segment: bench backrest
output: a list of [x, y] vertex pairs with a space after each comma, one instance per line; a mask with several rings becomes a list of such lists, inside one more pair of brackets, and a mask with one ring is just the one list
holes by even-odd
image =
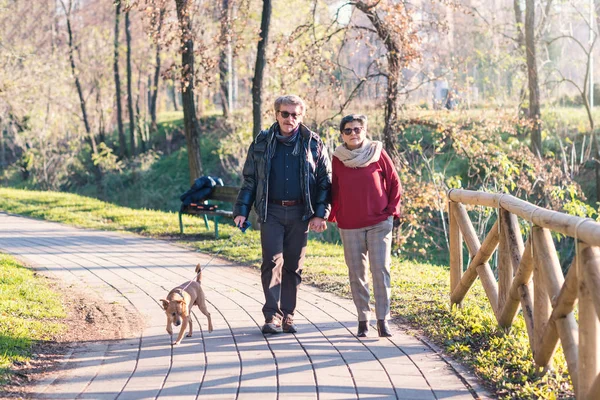
[[206, 198], [208, 199], [215, 200], [232, 203], [235, 203], [240, 189], [239, 187], [229, 186], [215, 186], [211, 194]]

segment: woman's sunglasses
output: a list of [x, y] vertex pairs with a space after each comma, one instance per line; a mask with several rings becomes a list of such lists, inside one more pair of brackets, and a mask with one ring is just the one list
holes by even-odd
[[353, 128], [345, 128], [341, 131], [346, 135], [351, 135], [352, 133], [357, 134], [357, 135], [361, 133], [363, 129], [363, 127], [355, 127]]

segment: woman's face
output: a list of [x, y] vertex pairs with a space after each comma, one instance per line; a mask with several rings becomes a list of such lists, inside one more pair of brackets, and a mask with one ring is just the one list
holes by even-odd
[[361, 147], [366, 137], [367, 131], [362, 125], [360, 121], [353, 121], [346, 123], [342, 132], [342, 139], [346, 145], [347, 149], [353, 150]]

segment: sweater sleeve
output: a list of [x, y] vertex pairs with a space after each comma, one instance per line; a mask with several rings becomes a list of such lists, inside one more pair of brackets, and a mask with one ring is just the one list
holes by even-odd
[[399, 177], [391, 159], [384, 149], [382, 151], [380, 161], [385, 172], [385, 176], [388, 198], [388, 205], [385, 211], [397, 219], [400, 216], [401, 206], [402, 186]]

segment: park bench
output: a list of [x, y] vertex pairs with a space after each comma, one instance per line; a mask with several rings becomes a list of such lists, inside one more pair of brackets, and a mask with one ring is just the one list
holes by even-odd
[[215, 186], [210, 194], [203, 203], [197, 204], [193, 203], [188, 206], [182, 206], [179, 212], [180, 233], [183, 234], [184, 230], [182, 219], [182, 215], [199, 215], [203, 216], [205, 224], [207, 230], [210, 229], [208, 224], [209, 216], [213, 220], [215, 227], [215, 237], [219, 238], [219, 227], [218, 227], [220, 219], [224, 217], [229, 218], [233, 218], [233, 212], [219, 208], [221, 204], [215, 204], [214, 201], [218, 201], [222, 203], [227, 203], [233, 205], [235, 202], [240, 188], [232, 186]]

